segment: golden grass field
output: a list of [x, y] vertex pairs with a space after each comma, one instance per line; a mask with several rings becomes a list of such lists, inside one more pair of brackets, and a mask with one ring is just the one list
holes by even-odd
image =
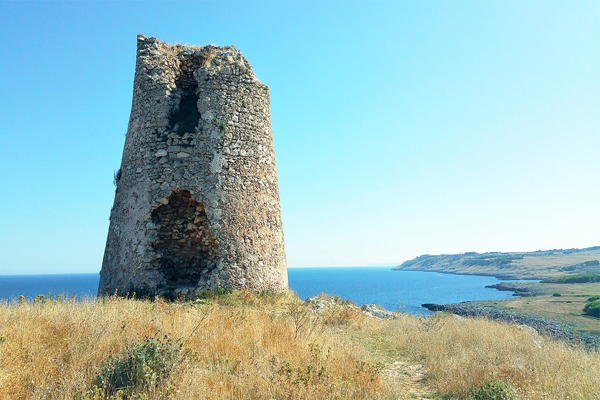
[[[135, 300], [112, 297], [92, 301], [52, 300], [0, 304], [0, 399], [379, 399], [468, 398], [471, 388], [477, 388], [490, 377], [513, 387], [515, 399], [600, 399], [600, 355], [542, 337], [528, 329], [487, 320], [458, 318], [446, 315], [424, 318], [401, 314], [391, 320], [379, 320], [363, 314], [358, 308], [336, 301], [317, 314], [292, 294], [258, 296], [249, 292], [234, 292], [191, 303]], [[143, 347], [147, 358], [128, 385], [121, 387], [110, 386], [110, 377], [122, 366], [137, 359], [142, 343], [153, 343], [152, 347]], [[160, 356], [165, 363], [152, 364]]]

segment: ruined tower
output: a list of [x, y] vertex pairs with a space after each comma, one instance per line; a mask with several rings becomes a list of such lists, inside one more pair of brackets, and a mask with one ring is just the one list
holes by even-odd
[[287, 288], [287, 273], [269, 106], [269, 89], [256, 78], [249, 63], [234, 46], [219, 47], [212, 45], [198, 47], [166, 44], [139, 34], [132, 106], [120, 170], [115, 175], [116, 191], [100, 279], [99, 294], [128, 293], [174, 297], [192, 297], [199, 291], [220, 288], [246, 288], [258, 291], [268, 289], [280, 291]]

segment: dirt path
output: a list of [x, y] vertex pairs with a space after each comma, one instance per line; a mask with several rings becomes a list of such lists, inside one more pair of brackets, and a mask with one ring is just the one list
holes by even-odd
[[392, 393], [398, 393], [398, 399], [414, 399], [419, 400], [437, 398], [437, 391], [426, 383], [426, 374], [422, 365], [403, 361], [396, 361], [387, 365], [383, 372], [385, 377], [384, 381], [390, 388]]

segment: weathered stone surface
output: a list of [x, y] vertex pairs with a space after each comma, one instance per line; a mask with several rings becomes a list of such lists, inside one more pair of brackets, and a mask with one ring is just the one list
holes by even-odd
[[388, 319], [397, 318], [394, 313], [378, 307], [372, 304], [366, 304], [358, 307], [353, 303], [334, 297], [327, 297], [320, 295], [310, 297], [305, 300], [305, 303], [311, 307], [311, 312], [322, 313], [330, 309], [342, 307], [351, 310], [359, 310], [369, 316], [381, 319]]
[[394, 318], [394, 313], [391, 312], [384, 309], [379, 308], [375, 305], [371, 304], [366, 304], [361, 306], [361, 310], [366, 313], [366, 314], [376, 318], [383, 319], [389, 319]]
[[256, 79], [249, 63], [234, 46], [219, 47], [212, 45], [197, 47], [164, 44], [139, 34], [132, 107], [120, 171], [117, 175], [117, 187], [101, 274], [99, 294], [126, 293], [188, 297], [193, 297], [196, 291], [224, 287], [282, 290], [287, 288], [287, 274], [269, 106], [269, 88]]

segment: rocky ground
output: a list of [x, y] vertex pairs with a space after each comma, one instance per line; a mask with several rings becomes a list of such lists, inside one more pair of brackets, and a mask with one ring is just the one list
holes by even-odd
[[497, 284], [485, 286], [487, 288], [492, 288], [501, 291], [514, 291], [513, 296], [518, 296], [525, 297], [536, 296], [544, 294], [547, 294], [540, 285], [536, 282], [502, 282]]
[[311, 307], [314, 312], [320, 312], [324, 310], [328, 307], [334, 306], [337, 304], [341, 304], [347, 307], [359, 309], [364, 313], [372, 317], [383, 319], [387, 319], [394, 318], [394, 313], [386, 310], [373, 304], [366, 304], [359, 307], [350, 302], [344, 302], [333, 297], [327, 298], [320, 296], [314, 296], [304, 300]]

